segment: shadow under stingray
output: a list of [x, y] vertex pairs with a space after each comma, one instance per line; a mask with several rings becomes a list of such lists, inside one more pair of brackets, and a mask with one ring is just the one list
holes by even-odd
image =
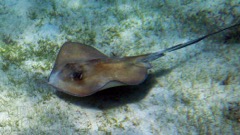
[[151, 73], [146, 80], [142, 83], [140, 85], [128, 86], [122, 86], [110, 88], [102, 91], [100, 91], [92, 95], [85, 97], [75, 97], [64, 93], [59, 91], [56, 92], [57, 96], [62, 99], [68, 102], [72, 103], [76, 105], [85, 107], [90, 108], [103, 110], [105, 109], [109, 109], [114, 107], [118, 107], [124, 105], [128, 103], [131, 103], [139, 101], [145, 97], [156, 82], [155, 78]]

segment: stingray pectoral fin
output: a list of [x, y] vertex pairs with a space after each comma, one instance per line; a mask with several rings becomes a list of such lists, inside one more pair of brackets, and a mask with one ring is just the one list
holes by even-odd
[[91, 94], [87, 89], [83, 90], [82, 90], [80, 85], [76, 85], [73, 80], [72, 82], [71, 79], [62, 78], [61, 75], [62, 73], [58, 71], [59, 72], [52, 73], [49, 79], [49, 82], [48, 83], [54, 87], [59, 91], [61, 91], [70, 95], [81, 97], [86, 96]]
[[86, 61], [94, 59], [99, 59], [106, 58], [108, 57], [96, 49], [90, 46], [79, 43], [73, 42], [67, 42], [65, 43], [64, 43], [59, 52], [58, 57], [56, 61], [56, 64], [61, 63], [65, 63], [65, 60], [68, 64], [71, 61]]
[[98, 91], [114, 87], [128, 85], [137, 85], [141, 83], [145, 80], [147, 76], [147, 72], [144, 72], [142, 68], [141, 70], [143, 71], [139, 71], [141, 72], [134, 70], [136, 71], [128, 72], [124, 77], [124, 74], [120, 73], [120, 74], [113, 77], [115, 79], [104, 83], [103, 83], [104, 85], [99, 89], [98, 90]]
[[122, 64], [118, 65], [118, 68], [115, 68], [115, 71], [112, 71], [112, 80], [117, 81], [126, 85], [137, 85], [141, 83], [146, 79], [147, 75], [147, 68], [144, 66], [139, 66], [133, 63], [129, 63], [125, 62], [127, 63], [120, 63]]
[[102, 90], [114, 87], [120, 86], [127, 85], [127, 84], [117, 81], [109, 81], [109, 82], [104, 85], [104, 86], [99, 89], [100, 90]]
[[108, 57], [96, 49], [90, 46], [79, 43], [73, 42], [67, 42], [63, 44], [59, 52], [53, 69], [52, 72], [54, 72], [58, 70], [67, 63], [79, 61], [86, 61], [94, 59], [97, 59], [108, 58]]
[[149, 62], [136, 62], [135, 65], [141, 67], [149, 69], [153, 67], [152, 66]]
[[76, 82], [69, 80], [65, 81], [60, 79], [57, 77], [53, 79], [55, 79], [55, 81], [50, 81], [49, 84], [53, 86], [58, 90], [68, 94], [71, 95], [79, 97], [83, 97], [91, 95], [102, 89], [99, 88], [103, 87], [100, 85], [105, 83], [102, 83], [96, 82], [92, 83], [91, 81], [89, 82], [85, 82], [82, 84], [77, 84]]

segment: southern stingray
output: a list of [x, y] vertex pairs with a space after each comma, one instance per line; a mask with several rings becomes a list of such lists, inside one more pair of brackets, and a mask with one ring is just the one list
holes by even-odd
[[240, 25], [240, 24], [235, 24], [235, 25], [228, 27], [201, 37], [190, 41], [185, 43], [179, 44], [169, 48], [153, 53], [146, 54], [142, 55], [119, 58], [114, 57], [114, 58], [109, 57], [94, 48], [90, 46], [79, 43], [73, 42], [67, 42], [63, 44], [59, 52], [54, 66], [49, 78], [49, 84], [50, 84], [59, 90], [72, 95], [82, 97], [87, 96], [108, 88], [113, 87], [124, 85], [137, 85], [143, 82], [147, 78], [148, 71], [151, 67], [150, 62], [163, 56], [170, 52], [192, 45], [210, 36], [214, 35], [223, 31]]

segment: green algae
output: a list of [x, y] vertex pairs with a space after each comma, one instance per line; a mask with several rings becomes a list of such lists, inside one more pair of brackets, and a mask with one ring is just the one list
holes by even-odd
[[66, 39], [70, 41], [80, 42], [88, 45], [92, 45], [96, 43], [95, 39], [96, 37], [96, 31], [95, 31], [89, 27], [91, 27], [92, 26], [86, 27], [84, 27], [80, 26], [76, 28], [72, 29], [63, 25], [62, 25], [60, 29], [62, 29], [60, 30], [66, 32], [66, 35], [76, 35], [74, 36], [69, 37], [71, 36], [66, 37]]
[[[37, 44], [37, 45], [32, 44], [27, 47], [23, 47], [23, 45], [18, 44], [15, 42], [10, 43], [12, 44], [8, 44], [1, 42], [0, 47], [0, 53], [2, 64], [1, 62], [1, 67], [2, 71], [4, 71], [8, 80], [7, 84], [11, 84], [17, 88], [22, 88], [22, 86], [26, 85], [26, 82], [29, 82], [30, 86], [29, 91], [29, 93], [31, 89], [35, 89], [35, 84], [39, 82], [39, 80], [43, 80], [46, 78], [45, 73], [50, 71], [53, 65], [55, 57], [56, 57], [57, 50], [59, 49], [58, 45], [48, 40], [40, 40]], [[31, 68], [26, 69], [26, 62], [28, 61], [32, 61], [32, 60], [36, 61], [40, 61], [35, 64], [32, 65]], [[14, 92], [13, 93], [9, 93], [9, 97], [16, 98], [20, 95]], [[49, 99], [49, 94], [48, 96], [44, 96], [46, 101]], [[46, 93], [46, 90], [41, 92]], [[40, 82], [43, 83], [44, 81]]]
[[[43, 61], [44, 60], [52, 61], [53, 63], [54, 59], [53, 59], [56, 55], [57, 51], [59, 48], [60, 47], [56, 44], [47, 40], [39, 40], [37, 44], [37, 45], [32, 44], [27, 47], [23, 47], [22, 45], [19, 45], [16, 43], [9, 44], [1, 43], [0, 48], [0, 54], [4, 64], [5, 64], [5, 68], [2, 70], [6, 70], [9, 65], [10, 64], [14, 64], [18, 66], [20, 66], [24, 63], [23, 62], [32, 58]], [[41, 66], [40, 69], [45, 70], [50, 70], [49, 63], [46, 63], [46, 67]]]
[[1, 42], [0, 51], [0, 55], [2, 59], [3, 63], [2, 70], [5, 71], [9, 69], [9, 65], [11, 64], [15, 64], [20, 66], [23, 62], [24, 61], [28, 58], [27, 57], [25, 54], [26, 54], [22, 46], [14, 44], [9, 44], [9, 45], [2, 43]]

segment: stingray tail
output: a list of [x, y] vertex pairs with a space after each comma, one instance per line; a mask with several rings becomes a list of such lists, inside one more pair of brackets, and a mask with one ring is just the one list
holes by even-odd
[[232, 28], [240, 25], [240, 23], [233, 25], [211, 33], [196, 39], [189, 41], [185, 43], [182, 43], [166, 49], [158, 52], [152, 53], [148, 55], [142, 59], [140, 60], [143, 62], [149, 62], [159, 58], [165, 55], [166, 55], [166, 53], [170, 52], [186, 47], [190, 45], [192, 45], [199, 42], [204, 39], [216, 34], [228, 29], [231, 29]]

